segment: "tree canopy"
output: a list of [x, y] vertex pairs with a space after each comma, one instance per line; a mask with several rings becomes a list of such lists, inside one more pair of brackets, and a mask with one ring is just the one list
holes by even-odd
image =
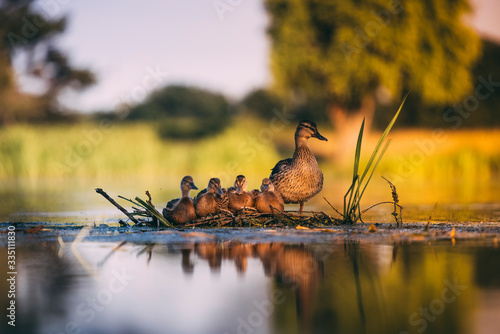
[[343, 106], [346, 110], [359, 108], [365, 96], [383, 92], [386, 96], [399, 98], [404, 90], [409, 89], [429, 104], [442, 105], [458, 102], [472, 88], [471, 71], [480, 52], [480, 39], [464, 22], [464, 16], [472, 10], [467, 0], [441, 0], [425, 1], [397, 0], [264, 0], [271, 20], [269, 34], [272, 40], [271, 67], [274, 79], [274, 88], [281, 93], [291, 92], [325, 96], [331, 103]]
[[223, 95], [197, 88], [175, 85], [171, 85], [154, 92], [147, 97], [144, 103], [132, 108], [128, 116], [128, 120], [153, 120], [158, 122], [160, 135], [165, 138], [192, 138], [201, 137], [214, 134], [226, 127], [230, 119], [228, 103]]
[[[49, 119], [58, 116], [62, 110], [57, 100], [60, 93], [65, 89], [81, 90], [96, 82], [93, 73], [86, 69], [77, 69], [73, 67], [65, 54], [54, 46], [53, 37], [63, 32], [66, 27], [66, 17], [54, 18], [52, 14], [44, 11], [43, 6], [34, 7], [35, 0], [0, 0], [0, 102], [4, 106], [0, 111], [0, 124], [18, 120]], [[31, 96], [18, 92], [14, 78], [13, 59], [21, 55], [26, 60], [24, 68], [24, 74], [42, 83], [45, 88], [44, 93], [40, 96]]]

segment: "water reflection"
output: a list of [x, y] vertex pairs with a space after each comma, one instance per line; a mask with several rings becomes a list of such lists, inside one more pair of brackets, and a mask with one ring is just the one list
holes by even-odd
[[[403, 243], [381, 244], [361, 240], [346, 240], [309, 245], [280, 242], [268, 243], [211, 240], [207, 242], [148, 244], [85, 242], [72, 247], [61, 247], [57, 241], [27, 242], [18, 248], [17, 319], [15, 328], [8, 327], [5, 320], [0, 326], [6, 333], [445, 333], [477, 333], [499, 328], [500, 322], [493, 314], [500, 309], [500, 274], [497, 264], [500, 258], [500, 249], [492, 247], [467, 246], [457, 247], [436, 243], [431, 245]], [[8, 302], [6, 294], [2, 292], [0, 299], [4, 311]], [[6, 282], [1, 281], [0, 291], [7, 291]], [[0, 248], [0, 256], [6, 258], [6, 248]]]

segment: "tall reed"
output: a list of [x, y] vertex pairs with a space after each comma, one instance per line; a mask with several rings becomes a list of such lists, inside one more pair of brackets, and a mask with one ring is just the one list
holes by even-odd
[[409, 93], [407, 93], [404, 98], [398, 110], [378, 141], [372, 153], [370, 158], [361, 175], [359, 175], [359, 166], [361, 154], [361, 148], [363, 136], [365, 120], [363, 120], [358, 136], [354, 160], [353, 173], [353, 177], [351, 185], [346, 193], [344, 197], [344, 203], [342, 217], [342, 222], [345, 224], [354, 224], [360, 220], [361, 220], [361, 215], [360, 202], [365, 191], [372, 177], [374, 172], [387, 149], [391, 141], [392, 140], [386, 138], [393, 126], [400, 113], [406, 99]]

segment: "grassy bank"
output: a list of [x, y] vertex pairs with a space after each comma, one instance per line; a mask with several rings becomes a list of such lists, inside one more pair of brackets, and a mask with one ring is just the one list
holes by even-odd
[[[197, 141], [164, 141], [157, 136], [155, 125], [145, 124], [92, 124], [28, 126], [21, 125], [0, 129], [0, 182], [16, 179], [26, 179], [30, 180], [49, 179], [60, 180], [82, 178], [104, 179], [120, 177], [145, 178], [172, 178], [175, 185], [184, 174], [192, 174], [204, 179], [210, 176], [218, 176], [226, 184], [232, 181], [235, 175], [242, 173], [260, 178], [267, 176], [270, 169], [277, 161], [290, 155], [293, 151], [293, 127], [276, 130], [261, 122], [250, 119], [238, 120], [220, 135]], [[388, 177], [396, 184], [431, 182], [446, 180], [468, 184], [491, 182], [497, 179], [500, 169], [500, 130], [467, 130], [441, 133], [430, 130], [395, 130], [390, 136], [392, 143], [379, 167], [379, 173]], [[325, 175], [334, 175], [340, 179], [349, 178], [351, 157], [344, 157], [348, 164], [342, 164], [339, 157], [335, 155], [335, 148], [339, 145], [333, 132], [321, 131], [330, 141], [326, 143], [311, 140], [311, 148], [318, 155]], [[373, 134], [362, 149], [362, 153], [369, 154], [378, 134]], [[249, 185], [257, 188], [259, 179]]]
[[279, 157], [275, 148], [252, 140], [253, 132], [257, 125], [248, 120], [244, 125], [228, 129], [219, 135], [201, 141], [166, 141], [158, 138], [154, 124], [117, 124], [109, 128], [95, 124], [60, 125], [50, 126], [17, 126], [0, 129], [0, 181], [18, 178], [35, 180], [40, 179], [90, 178], [103, 179], [114, 177], [160, 177], [168, 175], [176, 177], [187, 174], [204, 175], [218, 175], [222, 178], [233, 178], [236, 173], [267, 174], [273, 162], [277, 161]]

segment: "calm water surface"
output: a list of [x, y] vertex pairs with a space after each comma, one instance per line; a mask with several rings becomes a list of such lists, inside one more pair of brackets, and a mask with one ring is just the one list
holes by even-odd
[[[76, 230], [23, 231], [18, 225], [16, 249], [16, 327], [8, 326], [5, 315], [1, 322], [2, 333], [287, 333], [498, 333], [500, 326], [500, 253], [497, 233], [470, 238], [460, 238], [461, 232], [457, 232], [457, 240], [427, 237], [424, 241], [421, 232], [408, 230], [398, 234], [410, 236], [403, 240], [388, 229], [382, 237], [362, 232], [338, 230], [328, 232], [245, 230], [195, 232], [149, 231], [131, 234], [123, 230], [103, 228]], [[0, 283], [0, 304], [5, 311], [9, 303], [6, 280]], [[7, 256], [5, 236], [3, 232], [0, 255], [4, 260]], [[2, 260], [0, 270], [5, 273], [9, 271]], [[8, 225], [4, 224], [1, 229], [4, 233]]]
[[[321, 232], [244, 229], [177, 231], [128, 230], [114, 227], [123, 216], [105, 200], [94, 192], [94, 187], [102, 187], [114, 198], [121, 194], [132, 199], [149, 189], [158, 207], [178, 194], [178, 183], [149, 182], [127, 179], [119, 183], [115, 181], [94, 183], [75, 181], [53, 187], [49, 183], [33, 186], [21, 182], [0, 188], [0, 228], [0, 301], [1, 308], [0, 333], [131, 333], [287, 333], [500, 333], [500, 263], [499, 232], [483, 233], [483, 226], [500, 220], [500, 187], [469, 189], [423, 185], [419, 188], [398, 185], [406, 221], [426, 221], [430, 215], [436, 222], [481, 222], [471, 227], [472, 237], [465, 227], [452, 239], [449, 231], [438, 228], [427, 233], [420, 227], [403, 230], [385, 230], [370, 234], [364, 230], [345, 230], [341, 228]], [[7, 259], [7, 226], [16, 226], [15, 327], [8, 325], [7, 308], [10, 304]], [[384, 181], [373, 185], [367, 193], [365, 203], [371, 204], [392, 199]], [[365, 216], [365, 221], [393, 223], [390, 206], [379, 206]], [[308, 208], [333, 214], [320, 195], [307, 204]], [[322, 194], [339, 208], [343, 194], [325, 190]], [[43, 222], [45, 230], [27, 229], [36, 225], [23, 225], [16, 222]], [[74, 229], [66, 223], [77, 223]]]

